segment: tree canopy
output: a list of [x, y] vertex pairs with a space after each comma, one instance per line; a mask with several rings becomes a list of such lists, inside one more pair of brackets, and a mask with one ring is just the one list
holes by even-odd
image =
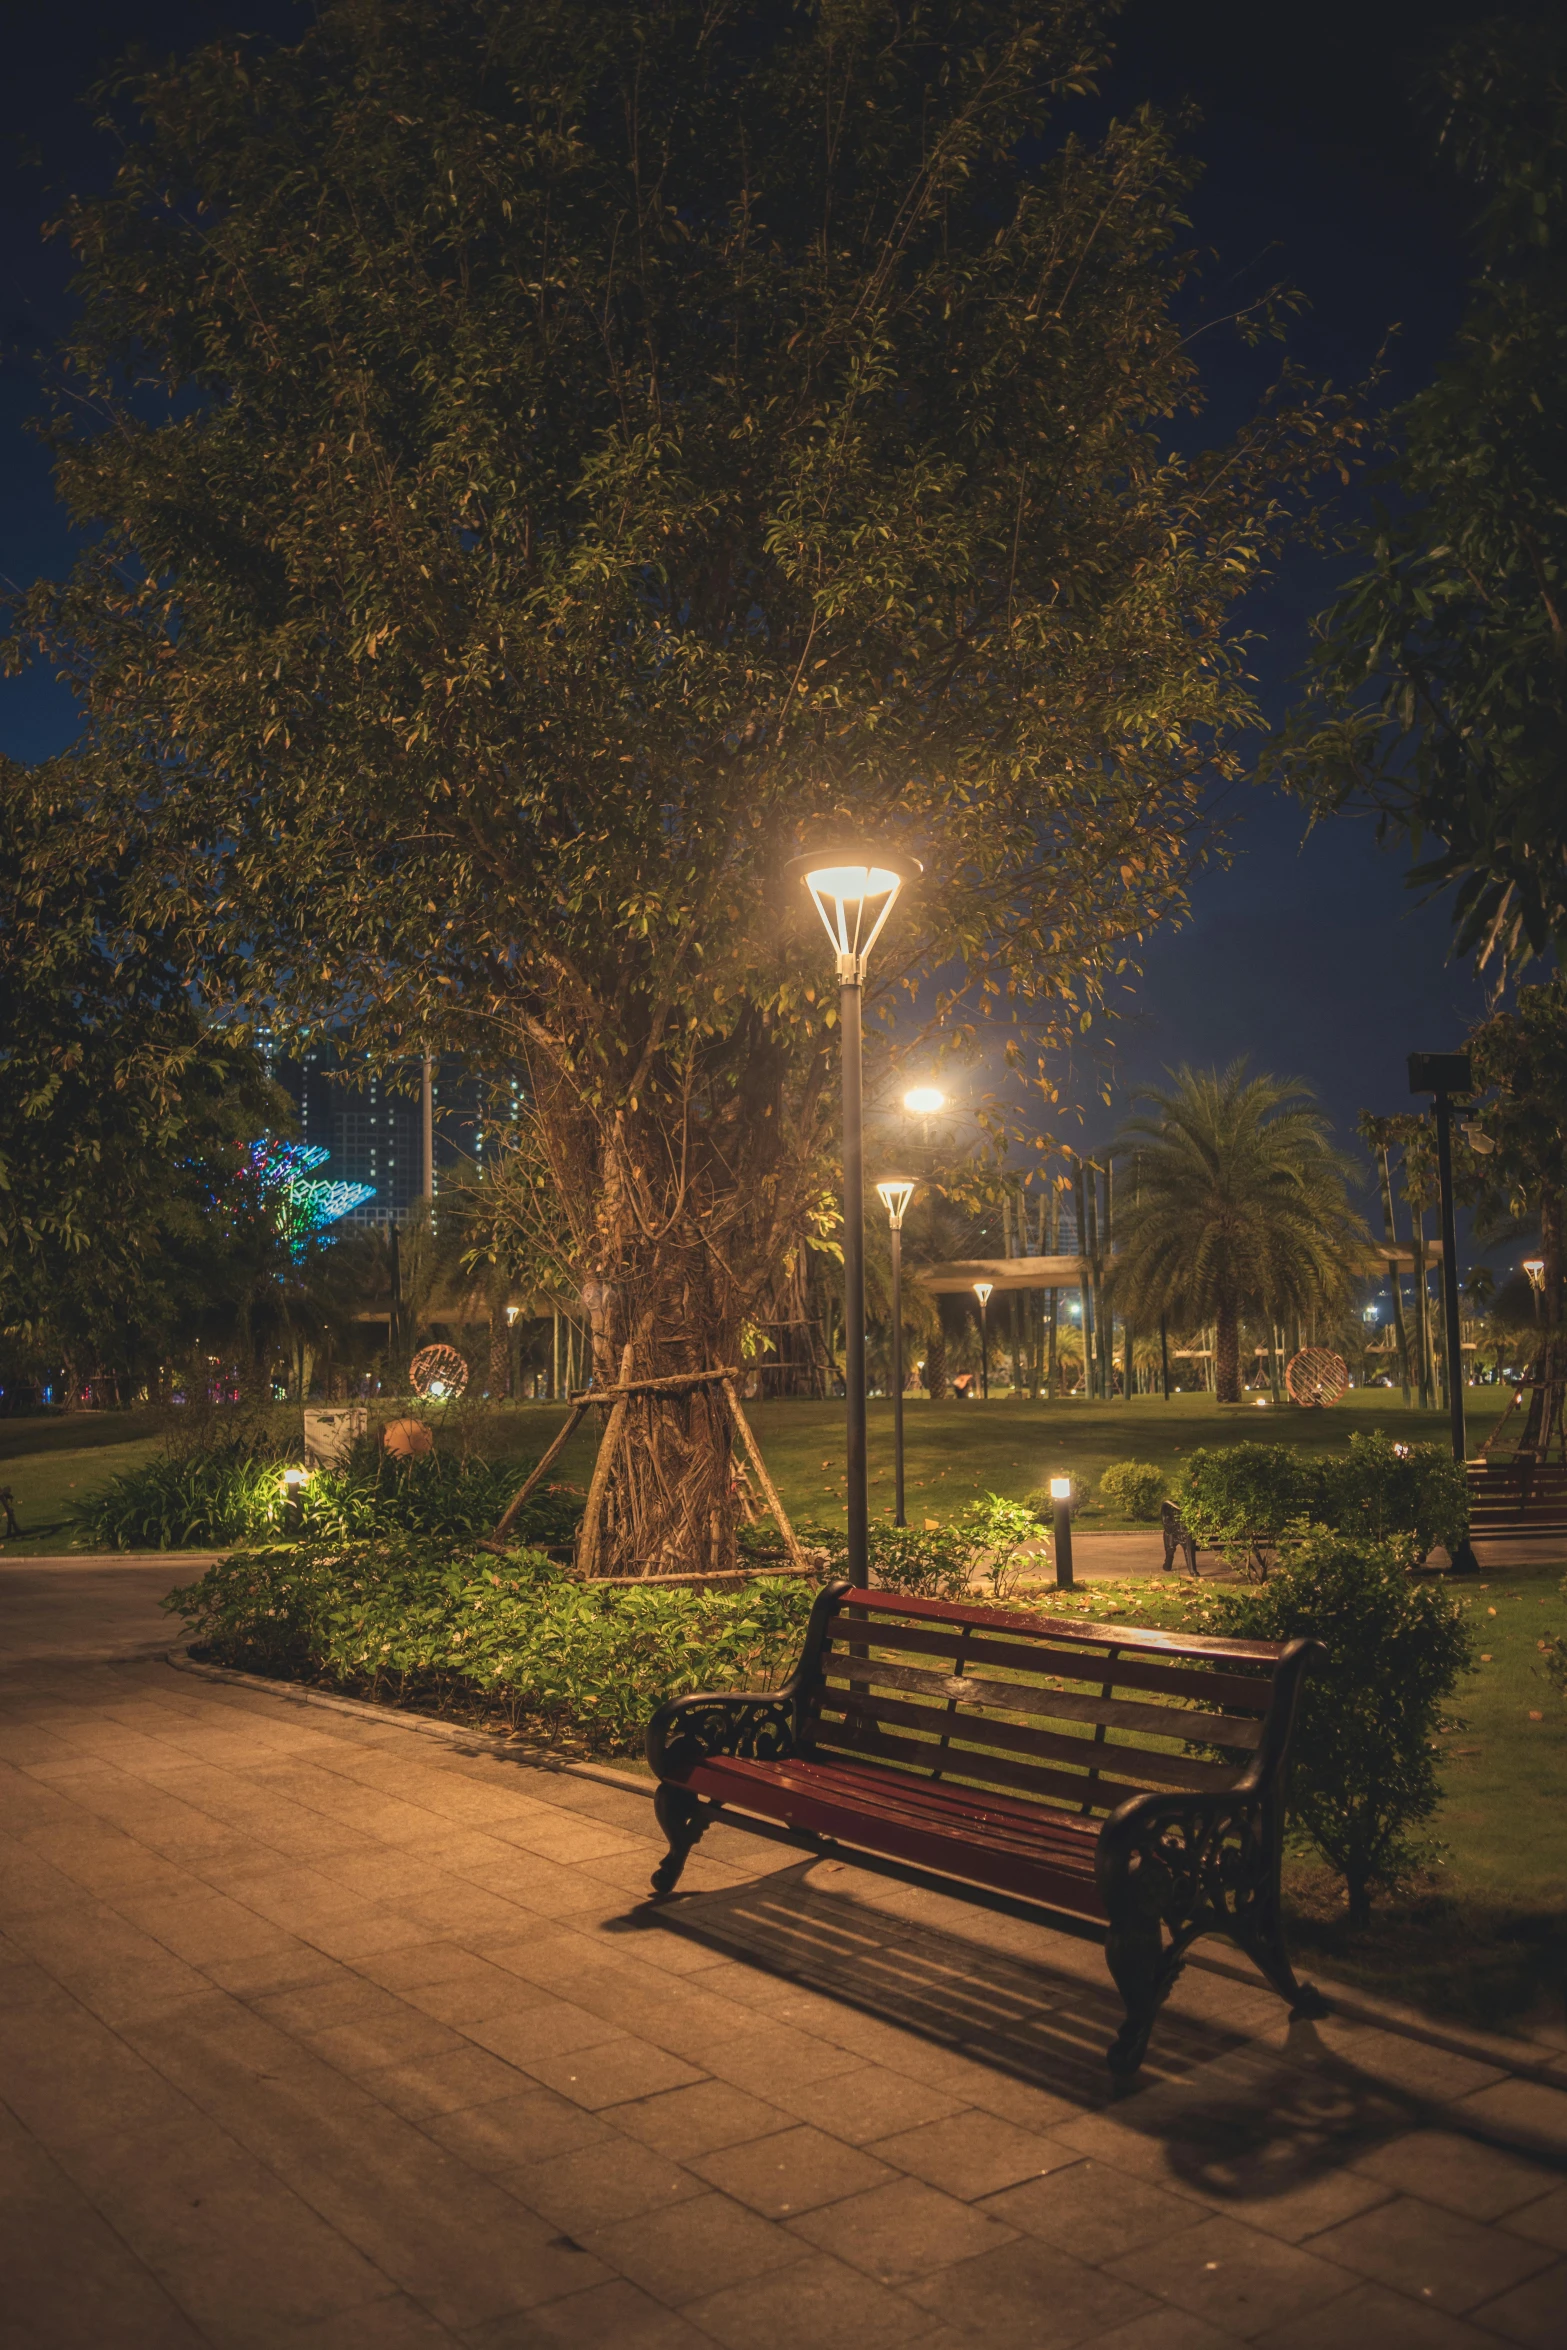
[[1458, 950], [1514, 967], [1567, 943], [1567, 405], [1567, 35], [1542, 23], [1530, 28], [1488, 25], [1450, 54], [1435, 89], [1443, 144], [1484, 201], [1477, 226], [1481, 265], [1453, 351], [1430, 386], [1395, 415], [1394, 503], [1367, 536], [1368, 563], [1326, 614], [1312, 690], [1275, 753], [1279, 768], [1326, 808], [1362, 805], [1414, 846], [1413, 885], [1451, 889]]
[[[783, 863], [801, 841], [874, 826], [926, 859], [927, 877], [883, 942], [880, 989], [955, 1041], [994, 1018], [1043, 1081], [1148, 928], [1175, 913], [1211, 839], [1205, 797], [1255, 716], [1235, 606], [1359, 430], [1351, 406], [1288, 379], [1228, 443], [1203, 445], [1185, 164], [1166, 125], [1145, 110], [1091, 134], [1070, 118], [1104, 60], [1108, 9], [1090, 0], [814, 0], [338, 0], [294, 48], [224, 42], [109, 92], [125, 148], [110, 192], [69, 209], [81, 312], [51, 430], [62, 494], [91, 543], [71, 579], [32, 592], [12, 643], [56, 663], [80, 688], [99, 781], [94, 813], [220, 990], [305, 1027], [334, 1016], [386, 1056], [438, 1048], [527, 1072], [530, 1147], [566, 1207], [569, 1277], [590, 1290], [601, 1371], [665, 1372], [722, 1359], [821, 1195], [835, 1010], [821, 947], [786, 903]], [[642, 1558], [728, 1559], [727, 1474], [692, 1402], [681, 1455], [610, 1511]]]

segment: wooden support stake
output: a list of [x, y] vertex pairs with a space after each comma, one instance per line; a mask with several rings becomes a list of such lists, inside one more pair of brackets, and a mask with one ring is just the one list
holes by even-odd
[[724, 1396], [747, 1457], [777, 1524], [791, 1562], [798, 1571], [806, 1571], [806, 1564], [798, 1542], [745, 1415], [731, 1377], [725, 1373], [722, 1382]]
[[502, 1515], [492, 1533], [480, 1547], [504, 1550], [505, 1540], [529, 1495], [562, 1451], [581, 1420], [585, 1416], [586, 1404], [578, 1401], [573, 1407], [566, 1422]]
[[622, 1439], [628, 1413], [629, 1377], [633, 1354], [632, 1343], [627, 1341], [623, 1350], [617, 1389], [600, 1445], [591, 1480], [578, 1542], [576, 1568], [579, 1577], [591, 1578], [599, 1544], [599, 1528], [612, 1467]]

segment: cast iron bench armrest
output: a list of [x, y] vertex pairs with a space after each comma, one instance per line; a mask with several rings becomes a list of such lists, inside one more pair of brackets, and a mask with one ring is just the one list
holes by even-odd
[[645, 1736], [648, 1764], [661, 1777], [683, 1778], [696, 1764], [715, 1756], [735, 1756], [753, 1760], [781, 1760], [792, 1752], [795, 1745], [799, 1676], [770, 1692], [698, 1692], [664, 1704], [654, 1713]]

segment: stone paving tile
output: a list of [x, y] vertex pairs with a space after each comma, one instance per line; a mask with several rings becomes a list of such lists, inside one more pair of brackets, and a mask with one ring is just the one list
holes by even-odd
[[1472, 2312], [1477, 2323], [1502, 2335], [1507, 2341], [1523, 2345], [1525, 2350], [1560, 2350], [1567, 2333], [1567, 2264], [1561, 2264], [1534, 2277]]
[[706, 2079], [614, 2107], [613, 2122], [624, 2133], [682, 2162], [789, 2127], [794, 2116], [723, 2081]]
[[1567, 2184], [1555, 2188], [1542, 2198], [1507, 2214], [1502, 2224], [1506, 2230], [1546, 2246], [1557, 2252], [1567, 2254]]
[[[1236, 2350], [1241, 2337], [1217, 2328], [1192, 2313], [1165, 2306], [1145, 2313], [1093, 2338], [1093, 2350]], [[1348, 2344], [1339, 2344], [1337, 2350], [1349, 2350]]]
[[851, 2143], [864, 2144], [965, 2110], [965, 2099], [882, 2065], [863, 2065], [817, 2082], [801, 2084], [788, 2091], [789, 2110], [801, 2119], [818, 2124]]
[[464, 2041], [455, 2050], [359, 2074], [361, 2085], [395, 2111], [416, 2122], [499, 2100], [526, 2090], [531, 2084], [512, 2066]]
[[921, 2124], [870, 2144], [868, 2151], [890, 2165], [969, 2202], [1044, 2174], [1062, 2163], [1064, 2153], [1039, 2135], [977, 2108]]
[[647, 2149], [614, 2136], [602, 2144], [496, 2173], [497, 2183], [556, 2228], [578, 2238], [621, 2220], [662, 2211], [703, 2192], [702, 2182], [681, 2166]]
[[701, 2078], [696, 2068], [664, 2052], [630, 2039], [610, 2039], [574, 2053], [528, 2060], [523, 2068], [534, 2078], [580, 2106], [596, 2111], [636, 2099]]
[[712, 2337], [626, 2280], [616, 2279], [526, 2313], [513, 2313], [472, 2331], [463, 2338], [468, 2350], [711, 2350]]
[[463, 2027], [463, 2037], [510, 2063], [536, 2070], [536, 2061], [568, 2057], [629, 2036], [608, 2019], [565, 2000], [544, 1999], [470, 2019]]
[[0, 2338], [9, 2350], [153, 2350], [207, 2350], [207, 2340], [168, 2291], [81, 2193], [62, 2178], [34, 2197], [7, 2196], [0, 2206]]
[[785, 2223], [794, 2234], [850, 2263], [885, 2284], [905, 2283], [957, 2263], [966, 2263], [1015, 2239], [1014, 2231], [963, 2202], [911, 2178], [903, 2178], [828, 2205]]
[[806, 2258], [809, 2246], [718, 2193], [706, 2193], [672, 2208], [598, 2229], [586, 2240], [590, 2251], [616, 2268], [657, 2299], [673, 2307], [682, 2307], [725, 2287], [747, 2281]]
[[1360, 2350], [1363, 2344], [1367, 2350], [1496, 2350], [1497, 2336], [1466, 2319], [1458, 2318], [1381, 2285], [1364, 2283], [1337, 2299], [1258, 2337], [1258, 2350]]
[[1191, 2228], [1194, 2210], [1190, 2202], [1138, 2178], [1076, 2156], [1067, 2148], [1054, 2148], [1059, 2164], [1047, 2174], [988, 2197], [982, 2206], [987, 2213], [1020, 2232], [1040, 2238], [1091, 2263], [1107, 2262]]
[[762, 2097], [779, 2097], [794, 2089], [854, 2070], [856, 2059], [848, 2052], [794, 2029], [769, 2022], [747, 2032], [744, 2036], [720, 2042], [704, 2062], [704, 2069]]
[[1099, 2343], [1107, 2332], [1157, 2310], [1153, 2295], [1034, 2239], [1020, 2239], [999, 2250], [946, 2267], [908, 2287], [910, 2298], [989, 2350], [1067, 2350], [1068, 2345]]
[[854, 2195], [897, 2177], [895, 2168], [806, 2124], [690, 2159], [690, 2169], [709, 2184], [768, 2217], [779, 2219]]
[[462, 2338], [437, 2320], [404, 2293], [394, 2293], [383, 2299], [289, 2333], [289, 2350], [448, 2350]]
[[1476, 2221], [1494, 2220], [1546, 2195], [1556, 2182], [1553, 2172], [1470, 2137], [1433, 2129], [1411, 2133], [1356, 2158], [1354, 2167], [1368, 2177]]
[[929, 2340], [930, 2318], [902, 2296], [828, 2255], [815, 2253], [780, 2271], [710, 2295], [690, 2305], [689, 2317], [728, 2350], [777, 2350], [780, 2344], [793, 2343], [808, 2350], [893, 2350]]
[[425, 2133], [476, 2170], [493, 2173], [619, 2141], [618, 2134], [586, 2109], [512, 2072], [515, 2090], [492, 2100], [418, 2117]]
[[1549, 2265], [1552, 2255], [1544, 2248], [1405, 2195], [1312, 2240], [1316, 2254], [1460, 2316]]
[[1532, 2145], [1560, 2156], [1567, 2155], [1567, 2090], [1517, 2077], [1497, 2082], [1465, 2097], [1458, 2111], [1459, 2120], [1507, 2135], [1522, 2151]]
[[1327, 2302], [1350, 2288], [1353, 2274], [1313, 2251], [1291, 2246], [1231, 2219], [1216, 2217], [1180, 2235], [1170, 2236], [1112, 2263], [1108, 2272], [1247, 2340]]

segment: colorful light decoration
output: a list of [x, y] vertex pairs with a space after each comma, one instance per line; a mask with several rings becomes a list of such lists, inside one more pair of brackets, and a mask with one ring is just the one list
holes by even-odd
[[323, 1146], [279, 1142], [264, 1136], [248, 1147], [248, 1173], [270, 1208], [276, 1228], [296, 1258], [303, 1256], [314, 1238], [375, 1195], [375, 1187], [361, 1183], [311, 1180], [311, 1171], [327, 1162], [331, 1153]]

